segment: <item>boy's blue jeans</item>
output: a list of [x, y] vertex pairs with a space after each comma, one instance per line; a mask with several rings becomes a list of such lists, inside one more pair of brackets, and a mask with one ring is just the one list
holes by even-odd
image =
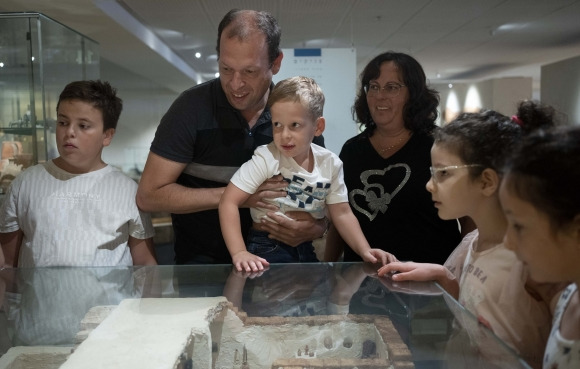
[[247, 245], [247, 250], [251, 253], [261, 257], [272, 263], [288, 263], [311, 262], [319, 262], [316, 256], [312, 242], [305, 242], [295, 247], [290, 246], [280, 241], [268, 238], [268, 233], [266, 232], [250, 229]]

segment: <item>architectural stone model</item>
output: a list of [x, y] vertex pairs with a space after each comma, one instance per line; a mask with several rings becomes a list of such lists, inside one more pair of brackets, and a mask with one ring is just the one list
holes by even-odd
[[41, 346], [18, 346], [9, 349], [0, 359], [0, 369], [58, 369], [71, 353], [71, 348], [69, 347]]
[[[388, 318], [383, 316], [367, 315], [345, 315], [294, 317], [249, 317], [237, 309], [223, 297], [202, 298], [129, 299], [124, 301], [117, 307], [98, 307], [91, 309], [83, 321], [78, 336], [79, 343], [68, 358], [62, 355], [62, 369], [80, 368], [87, 369], [95, 368], [210, 369], [343, 369], [414, 368], [409, 350]], [[15, 366], [2, 366], [0, 359], [0, 369], [19, 368]], [[27, 366], [26, 369], [45, 368], [41, 366]]]

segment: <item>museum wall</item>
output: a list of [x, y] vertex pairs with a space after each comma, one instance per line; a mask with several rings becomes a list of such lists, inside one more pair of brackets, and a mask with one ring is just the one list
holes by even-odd
[[556, 109], [567, 117], [568, 123], [580, 125], [580, 57], [576, 57], [553, 63], [542, 66], [541, 71], [541, 94], [543, 102], [553, 105]]
[[[139, 174], [134, 172], [142, 171], [148, 154], [150, 145], [154, 137], [155, 131], [162, 117], [178, 94], [115, 64], [103, 58], [101, 58], [101, 79], [109, 81], [117, 90], [119, 96], [123, 101], [123, 109], [114, 138], [111, 145], [103, 150], [103, 157], [104, 161], [121, 169], [132, 177]], [[122, 80], [122, 84], [115, 83]]]
[[451, 86], [444, 84], [434, 84], [433, 87], [440, 92], [440, 108], [441, 116], [440, 125], [450, 121], [460, 112], [476, 112], [482, 109], [490, 109], [495, 110], [505, 115], [514, 115], [519, 101], [533, 98], [533, 82], [531, 77], [506, 77], [471, 83], [456, 83]]

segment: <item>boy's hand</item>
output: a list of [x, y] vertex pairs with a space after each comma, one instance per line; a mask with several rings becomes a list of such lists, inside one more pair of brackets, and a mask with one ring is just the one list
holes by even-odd
[[262, 270], [255, 272], [238, 271], [235, 267], [232, 270], [231, 274], [232, 278], [237, 278], [242, 279], [244, 280], [248, 278], [251, 279], [257, 278], [263, 275], [269, 268], [265, 268]]
[[362, 259], [367, 262], [375, 263], [379, 262], [383, 265], [394, 262], [397, 262], [398, 260], [394, 255], [383, 250], [374, 248], [366, 251], [361, 255]]
[[233, 265], [235, 266], [238, 271], [253, 272], [263, 271], [267, 267], [269, 266], [269, 262], [266, 260], [247, 251], [241, 251], [232, 256]]

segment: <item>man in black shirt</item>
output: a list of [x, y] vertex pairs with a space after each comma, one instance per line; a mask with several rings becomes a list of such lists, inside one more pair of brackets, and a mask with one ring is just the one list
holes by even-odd
[[[232, 263], [221, 234], [217, 209], [220, 198], [230, 178], [242, 163], [250, 159], [255, 148], [272, 140], [271, 115], [265, 105], [272, 86], [272, 77], [279, 71], [283, 55], [279, 47], [281, 32], [276, 20], [267, 12], [248, 10], [231, 10], [219, 23], [217, 48], [220, 77], [184, 91], [175, 101], [162, 119], [155, 135], [139, 186], [137, 197], [138, 206], [145, 211], [171, 212], [175, 239], [176, 264], [207, 263]], [[291, 245], [321, 237], [326, 226], [324, 221], [315, 221], [308, 213], [288, 213], [295, 221], [271, 214], [278, 224], [267, 222], [262, 227], [274, 238]], [[241, 211], [242, 226], [245, 235], [251, 224], [248, 207], [264, 207], [276, 211], [274, 207], [265, 203], [262, 199], [285, 196], [285, 192], [277, 190], [286, 186], [280, 175], [264, 183], [256, 194], [252, 195]]]

